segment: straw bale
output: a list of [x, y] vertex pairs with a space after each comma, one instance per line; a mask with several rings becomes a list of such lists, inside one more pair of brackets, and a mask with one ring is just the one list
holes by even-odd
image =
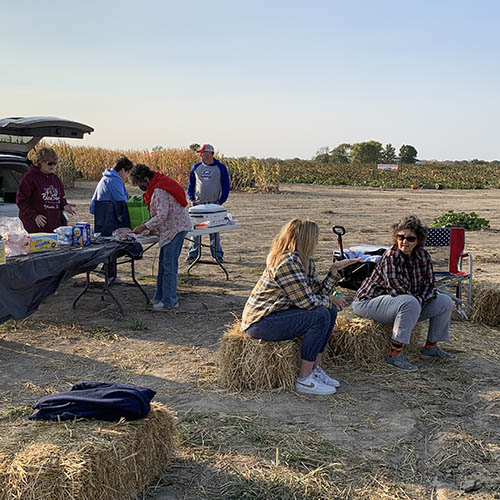
[[478, 323], [493, 326], [500, 326], [500, 286], [495, 283], [476, 283], [473, 287], [473, 301], [472, 320]]
[[258, 391], [274, 389], [293, 390], [295, 378], [298, 372], [300, 356], [301, 337], [289, 340], [276, 342], [266, 341], [251, 338], [242, 331], [240, 321], [236, 320], [229, 327], [223, 336], [219, 341], [220, 345], [218, 355], [218, 381], [221, 386], [230, 390], [251, 390]]
[[[392, 325], [384, 325], [369, 319], [357, 317], [351, 309], [347, 308], [338, 316], [334, 330], [329, 340], [325, 354], [325, 363], [329, 364], [341, 361], [364, 362], [377, 362], [382, 360], [386, 357], [390, 350], [392, 331]], [[406, 352], [416, 351], [422, 341], [423, 323], [417, 323], [412, 333], [409, 346], [405, 348]]]
[[103, 500], [134, 499], [166, 467], [175, 450], [175, 414], [161, 404], [154, 402], [147, 418], [132, 422], [122, 421], [115, 423], [93, 420], [82, 420], [57, 423], [51, 422], [32, 422], [24, 420], [0, 423], [0, 500]]

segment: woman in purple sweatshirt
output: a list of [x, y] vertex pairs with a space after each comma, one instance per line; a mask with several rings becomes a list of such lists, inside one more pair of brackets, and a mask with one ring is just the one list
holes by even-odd
[[61, 218], [63, 210], [71, 214], [75, 213], [71, 205], [66, 202], [63, 183], [54, 172], [58, 162], [57, 154], [53, 149], [44, 147], [39, 150], [36, 157], [35, 163], [30, 166], [28, 172], [22, 177], [17, 190], [16, 202], [19, 208], [19, 217], [28, 233], [41, 232], [51, 232], [62, 224]]

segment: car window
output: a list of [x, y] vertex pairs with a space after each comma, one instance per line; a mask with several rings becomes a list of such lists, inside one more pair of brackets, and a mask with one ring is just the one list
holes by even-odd
[[0, 134], [0, 143], [11, 144], [26, 144], [30, 142], [33, 138], [33, 136], [16, 136], [12, 135]]
[[16, 183], [19, 184], [20, 181], [24, 174], [24, 173], [15, 170], [11, 170], [10, 173], [13, 178], [14, 178]]

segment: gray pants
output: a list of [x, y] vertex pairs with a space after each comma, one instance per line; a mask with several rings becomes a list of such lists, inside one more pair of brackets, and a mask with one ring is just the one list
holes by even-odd
[[430, 342], [449, 341], [449, 328], [451, 312], [453, 303], [451, 298], [444, 294], [437, 294], [433, 300], [422, 307], [413, 295], [400, 295], [396, 296], [384, 295], [368, 300], [353, 302], [352, 307], [355, 313], [359, 316], [372, 319], [377, 322], [384, 324], [393, 324], [393, 340], [405, 344], [409, 343], [411, 333], [417, 322], [429, 319], [428, 339]]

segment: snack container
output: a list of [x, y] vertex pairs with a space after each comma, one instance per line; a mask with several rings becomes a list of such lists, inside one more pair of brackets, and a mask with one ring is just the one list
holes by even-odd
[[57, 236], [58, 242], [61, 245], [72, 245], [73, 241], [73, 227], [69, 226], [61, 226], [55, 229], [54, 228], [54, 232]]
[[31, 233], [30, 236], [29, 252], [45, 251], [54, 249], [58, 247], [58, 242], [57, 235], [50, 233]]
[[73, 246], [89, 246], [91, 243], [91, 235], [90, 224], [81, 222], [73, 226], [72, 233]]
[[4, 264], [6, 263], [5, 246], [5, 242], [2, 240], [0, 240], [0, 265]]

